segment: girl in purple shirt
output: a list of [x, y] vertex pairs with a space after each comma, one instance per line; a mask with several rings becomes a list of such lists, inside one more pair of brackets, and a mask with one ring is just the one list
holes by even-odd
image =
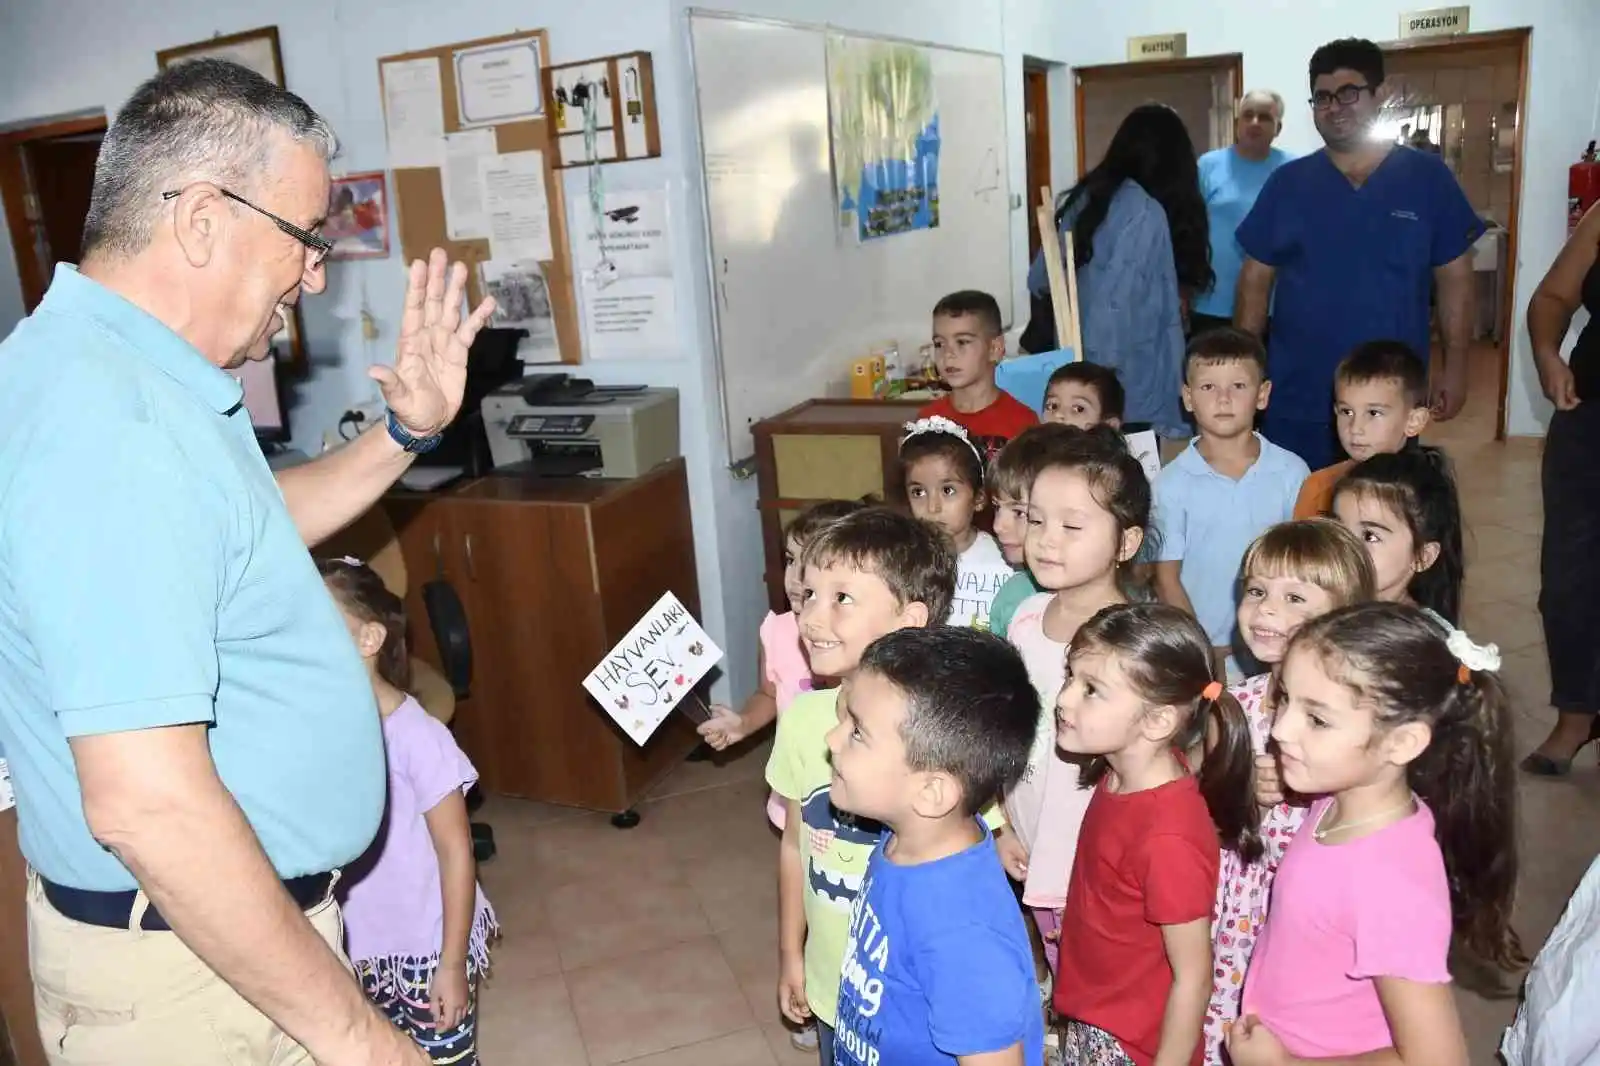
[[405, 691], [410, 679], [403, 603], [370, 567], [349, 558], [321, 563], [319, 567], [369, 672], [382, 721], [390, 777], [387, 810], [380, 837], [351, 871], [343, 907], [350, 959], [368, 997], [437, 1064], [475, 1066], [476, 990], [488, 963], [488, 943], [497, 932], [495, 917], [478, 884], [464, 792], [477, 780], [477, 773], [444, 725], [432, 717]]

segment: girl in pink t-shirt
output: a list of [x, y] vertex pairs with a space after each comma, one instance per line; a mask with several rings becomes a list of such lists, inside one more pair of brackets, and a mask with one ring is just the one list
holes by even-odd
[[1278, 524], [1259, 537], [1245, 553], [1237, 626], [1254, 659], [1270, 669], [1230, 688], [1246, 715], [1257, 760], [1256, 789], [1261, 819], [1262, 854], [1250, 862], [1235, 849], [1223, 850], [1213, 916], [1214, 986], [1206, 1018], [1205, 1060], [1208, 1066], [1223, 1066], [1222, 1046], [1226, 1023], [1237, 1020], [1244, 979], [1257, 938], [1268, 913], [1269, 892], [1278, 867], [1306, 812], [1302, 802], [1285, 802], [1278, 790], [1276, 760], [1267, 754], [1275, 697], [1273, 689], [1287, 644], [1301, 625], [1336, 608], [1374, 599], [1376, 587], [1371, 560], [1359, 539], [1336, 522], [1322, 518]]
[[1141, 547], [1150, 516], [1150, 482], [1115, 429], [1100, 427], [1090, 431], [1070, 429], [1048, 443], [1029, 488], [1024, 548], [1025, 562], [1036, 583], [1047, 591], [1022, 602], [1009, 628], [1007, 637], [1021, 652], [1040, 701], [1040, 721], [1024, 778], [1003, 800], [1009, 829], [996, 840], [1007, 874], [1023, 884], [1023, 903], [1030, 908], [1043, 940], [1049, 970], [1056, 972], [1058, 915], [1065, 901], [1080, 827], [1093, 792], [1080, 781], [1081, 760], [1064, 758], [1056, 746], [1055, 703], [1065, 678], [1067, 647], [1082, 624], [1104, 607], [1127, 602], [1119, 580]]
[[477, 882], [473, 845], [464, 795], [478, 775], [445, 726], [431, 716], [405, 690], [410, 681], [404, 606], [372, 569], [355, 559], [324, 561], [319, 567], [369, 672], [380, 713], [389, 773], [387, 808], [380, 837], [350, 870], [343, 905], [348, 954], [368, 998], [437, 1063], [468, 1066], [476, 1062], [476, 988], [489, 963], [488, 943], [498, 931], [494, 915]]
[[1509, 704], [1495, 671], [1501, 662], [1495, 646], [1477, 647], [1459, 630], [1446, 635], [1419, 608], [1376, 602], [1343, 608], [1306, 624], [1291, 641], [1284, 661], [1273, 738], [1278, 744], [1285, 787], [1318, 797], [1278, 869], [1269, 916], [1245, 982], [1242, 1019], [1232, 1024], [1225, 1044], [1235, 1066], [1274, 1066], [1292, 1061], [1351, 1058], [1392, 1048], [1402, 1063], [1466, 1063], [1466, 1049], [1449, 983], [1447, 956], [1453, 936], [1482, 960], [1513, 970], [1524, 960], [1510, 917], [1517, 874], [1515, 777]]
[[[722, 704], [712, 705], [710, 718], [698, 727], [699, 735], [715, 750], [721, 751], [770, 725], [799, 693], [812, 689], [813, 679], [800, 639], [797, 619], [803, 593], [800, 578], [800, 562], [806, 545], [827, 525], [866, 506], [862, 502], [838, 500], [818, 503], [797, 516], [785, 530], [785, 592], [792, 610], [781, 614], [769, 612], [759, 628], [759, 665], [760, 684], [739, 713]], [[775, 794], [769, 794], [767, 811], [773, 825], [782, 830], [787, 807]]]

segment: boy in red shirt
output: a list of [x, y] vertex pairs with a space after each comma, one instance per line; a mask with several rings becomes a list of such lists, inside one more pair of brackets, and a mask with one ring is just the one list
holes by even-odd
[[942, 416], [962, 425], [987, 461], [1020, 432], [1038, 421], [1036, 413], [996, 385], [996, 366], [1005, 355], [1003, 326], [997, 302], [989, 293], [965, 289], [942, 298], [933, 309], [933, 343], [937, 368], [950, 393], [924, 406], [918, 413], [919, 418]]

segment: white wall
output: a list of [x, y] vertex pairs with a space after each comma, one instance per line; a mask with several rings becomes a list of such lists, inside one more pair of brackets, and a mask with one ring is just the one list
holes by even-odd
[[[376, 67], [378, 56], [538, 26], [548, 29], [555, 62], [644, 48], [654, 54], [663, 143], [662, 159], [607, 167], [609, 188], [667, 186], [673, 215], [681, 350], [651, 362], [588, 364], [581, 372], [603, 382], [641, 381], [680, 388], [705, 625], [728, 649], [730, 680], [718, 695], [741, 697], [754, 685], [755, 631], [765, 604], [754, 482], [734, 480], [721, 466], [704, 230], [685, 19], [690, 0], [597, 0], [532, 8], [506, 0], [442, 6], [419, 0], [283, 0], [267, 9], [246, 0], [150, 0], [138, 8], [105, 0], [7, 0], [0, 4], [0, 125], [97, 107], [113, 112], [135, 85], [154, 71], [156, 50], [270, 22], [279, 26], [287, 83], [333, 121], [345, 145], [339, 168], [357, 172], [386, 165]], [[1400, 6], [1371, 0], [1123, 0], [1110, 7], [1085, 0], [701, 0], [704, 6], [1004, 53], [1008, 80], [1011, 173], [1018, 193], [1025, 173], [1020, 83], [1023, 56], [1076, 65], [1122, 61], [1128, 35], [1187, 31], [1191, 55], [1242, 50], [1247, 84], [1277, 87], [1290, 101], [1304, 99], [1305, 64], [1315, 46], [1337, 36], [1393, 37]], [[1564, 238], [1564, 172], [1594, 128], [1598, 72], [1587, 53], [1600, 37], [1600, 5], [1591, 0], [1483, 0], [1473, 5], [1473, 29], [1534, 25], [1518, 309]], [[383, 261], [333, 264], [328, 295], [306, 302], [307, 337], [316, 371], [300, 391], [291, 415], [299, 445], [311, 451], [347, 404], [374, 398], [364, 372], [371, 362], [388, 360], [403, 292], [399, 256]], [[1071, 80], [1059, 70], [1052, 79], [1053, 170], [1062, 186], [1075, 174]], [[1514, 433], [1540, 432], [1544, 414], [1519, 324], [1512, 381], [1511, 426]], [[14, 262], [0, 250], [0, 335], [22, 314]], [[1025, 316], [1026, 219], [1020, 210], [1012, 218], [1017, 314]], [[1284, 145], [1297, 151], [1318, 145], [1305, 108], [1292, 105]], [[575, 233], [585, 199], [582, 174], [567, 177], [569, 229]], [[362, 340], [357, 313], [369, 308], [383, 333], [376, 342]]]

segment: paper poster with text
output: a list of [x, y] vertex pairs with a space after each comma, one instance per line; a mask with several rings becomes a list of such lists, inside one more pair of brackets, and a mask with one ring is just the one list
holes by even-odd
[[1123, 434], [1131, 455], [1138, 460], [1148, 479], [1153, 484], [1161, 469], [1159, 442], [1153, 430], [1143, 430]]
[[669, 714], [687, 697], [693, 688], [722, 657], [722, 653], [672, 592], [667, 593], [633, 626], [625, 637], [595, 666], [583, 683], [586, 690], [634, 742], [643, 746]]

